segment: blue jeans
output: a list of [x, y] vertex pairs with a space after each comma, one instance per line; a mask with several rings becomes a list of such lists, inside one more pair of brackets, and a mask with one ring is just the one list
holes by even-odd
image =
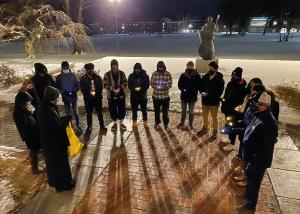
[[189, 106], [189, 125], [192, 126], [193, 126], [194, 113], [194, 109], [195, 105], [196, 102], [186, 102], [182, 100], [181, 101], [181, 124], [183, 125], [185, 121], [186, 117], [187, 110], [187, 106]]

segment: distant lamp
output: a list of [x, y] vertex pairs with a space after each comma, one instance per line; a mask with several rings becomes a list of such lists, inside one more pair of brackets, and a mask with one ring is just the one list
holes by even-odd
[[191, 28], [194, 26], [191, 24], [190, 23], [188, 27]]

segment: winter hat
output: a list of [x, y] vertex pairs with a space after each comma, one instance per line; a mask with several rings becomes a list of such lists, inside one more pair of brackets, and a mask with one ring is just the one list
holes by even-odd
[[271, 96], [269, 95], [265, 92], [263, 92], [260, 97], [259, 96], [258, 102], [262, 103], [268, 106], [272, 105], [271, 104]]
[[45, 65], [41, 63], [36, 63], [34, 64], [35, 72], [36, 74], [41, 73], [47, 73], [48, 71]]
[[94, 70], [94, 64], [92, 63], [88, 63], [84, 65], [85, 70]]
[[163, 68], [163, 70], [166, 70], [166, 67], [164, 62], [163, 61], [159, 61], [157, 64], [157, 70], [159, 70], [159, 68]]
[[60, 91], [57, 89], [51, 86], [48, 86], [45, 91], [44, 94], [44, 100], [51, 101], [52, 101], [58, 98], [60, 94]]
[[32, 101], [33, 99], [31, 95], [29, 93], [25, 92], [21, 92], [17, 94], [15, 98], [15, 104], [18, 105], [24, 105], [28, 102]]
[[142, 66], [141, 63], [136, 63], [134, 66], [134, 70], [138, 69], [141, 70], [142, 70]]
[[194, 66], [194, 62], [190, 61], [185, 65], [188, 66]]
[[112, 59], [114, 60], [111, 60], [111, 66], [116, 65], [118, 65], [118, 61], [116, 59]]
[[252, 90], [258, 93], [261, 93], [266, 91], [266, 89], [264, 85], [262, 84], [255, 84], [254, 86], [253, 84]]
[[218, 63], [214, 61], [211, 61], [208, 65], [214, 68], [214, 69], [218, 69], [219, 67]]
[[65, 68], [69, 68], [69, 64], [68, 61], [63, 61], [61, 64], [61, 68], [64, 69]]
[[240, 67], [238, 67], [234, 69], [231, 75], [232, 76], [233, 76], [237, 77], [241, 79], [242, 77], [243, 69]]

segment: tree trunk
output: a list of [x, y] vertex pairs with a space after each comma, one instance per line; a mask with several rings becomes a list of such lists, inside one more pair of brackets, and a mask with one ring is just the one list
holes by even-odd
[[70, 0], [61, 0], [62, 4], [66, 14], [71, 18], [73, 17], [71, 17], [70, 4]]
[[267, 19], [264, 29], [263, 35], [267, 34], [266, 33], [267, 28], [269, 21], [268, 19]]
[[30, 58], [34, 58], [35, 57], [34, 55], [33, 40], [31, 38], [27, 38], [25, 41], [25, 47], [26, 57]]
[[78, 23], [83, 23], [83, 19], [82, 15], [84, 7], [84, 0], [80, 0], [79, 2], [78, 17]]

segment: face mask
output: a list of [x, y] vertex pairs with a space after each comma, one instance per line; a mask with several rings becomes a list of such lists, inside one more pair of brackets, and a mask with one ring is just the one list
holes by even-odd
[[53, 104], [56, 105], [58, 104], [60, 100], [60, 95], [58, 98], [50, 102]]
[[212, 75], [216, 74], [215, 73], [215, 71], [213, 70], [209, 70], [209, 74]]
[[156, 69], [160, 72], [161, 72], [165, 69], [161, 68]]
[[67, 74], [68, 72], [69, 74], [69, 69], [65, 69], [64, 71], [63, 69], [63, 73]]
[[189, 73], [192, 73], [193, 71], [193, 69], [187, 69], [185, 70]]

